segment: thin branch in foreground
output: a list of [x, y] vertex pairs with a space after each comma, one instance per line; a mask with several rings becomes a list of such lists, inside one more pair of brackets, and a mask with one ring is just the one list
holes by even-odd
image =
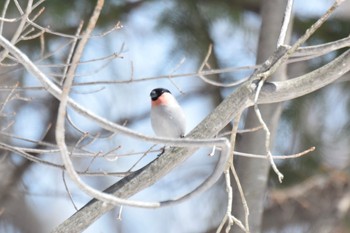
[[[80, 36], [76, 37], [76, 36], [68, 34], [57, 32], [52, 30], [48, 27], [45, 27], [41, 26], [33, 21], [29, 19], [26, 21], [34, 27], [40, 30], [53, 35], [64, 38], [68, 38], [73, 39], [78, 38], [76, 39], [81, 39], [84, 37]], [[116, 30], [123, 28], [119, 21], [113, 27], [105, 32], [102, 33], [97, 35], [90, 35], [89, 38], [102, 37], [107, 35]], [[1, 17], [0, 19], [1, 21]]]
[[[116, 161], [119, 157], [118, 155], [114, 156], [112, 153], [122, 148], [122, 146], [120, 145], [118, 146], [117, 146], [114, 148], [102, 154], [101, 153], [101, 157], [102, 157], [108, 161]], [[113, 155], [113, 159], [112, 157]]]
[[117, 220], [122, 221], [122, 216], [123, 206], [120, 206], [119, 209], [118, 213]]
[[[208, 60], [211, 54], [212, 50], [212, 44], [210, 44], [206, 55], [200, 67], [197, 72], [197, 76], [201, 78], [204, 82], [214, 86], [223, 87], [231, 87], [236, 86], [244, 82], [248, 79], [248, 77], [246, 78], [241, 79], [241, 80], [226, 84], [225, 84], [211, 80], [205, 77], [205, 72], [207, 72], [203, 70], [205, 66], [209, 65], [208, 64]], [[210, 70], [212, 70], [211, 68]]]
[[[234, 223], [238, 225], [243, 231], [249, 233], [249, 223], [248, 219], [249, 211], [240, 181], [233, 164], [233, 159], [234, 154], [232, 152], [234, 151], [234, 147], [236, 143], [236, 138], [238, 126], [241, 114], [235, 116], [233, 122], [233, 126], [231, 132], [231, 155], [227, 162], [226, 167], [224, 172], [225, 176], [226, 184], [226, 191], [228, 194], [228, 199], [227, 203], [226, 212], [216, 232], [219, 233], [225, 224], [227, 222], [226, 232], [229, 232], [233, 224]], [[240, 194], [243, 206], [245, 213], [245, 225], [243, 225], [241, 221], [232, 215], [232, 200], [233, 196], [230, 178], [230, 169], [233, 175]]]
[[[72, 59], [74, 52], [75, 51], [78, 40], [77, 38], [74, 38], [72, 42], [70, 50], [67, 57], [66, 64], [70, 64], [72, 61]], [[68, 72], [68, 70], [72, 67], [66, 66], [65, 65], [62, 78], [60, 82], [60, 85], [63, 85], [64, 82]], [[75, 36], [79, 36], [79, 35], [81, 32], [83, 25], [83, 21], [81, 21], [76, 31]]]
[[284, 45], [286, 36], [287, 34], [289, 23], [291, 18], [292, 18], [293, 0], [288, 0], [284, 14], [284, 17], [280, 33], [277, 44], [277, 47]]
[[21, 36], [18, 41], [27, 40], [32, 40], [38, 37], [39, 37], [45, 33], [41, 31], [35, 33], [31, 35], [28, 35], [33, 32], [34, 32], [34, 29], [29, 29], [28, 31], [24, 32]]
[[[18, 147], [11, 146], [0, 142], [0, 149], [4, 150], [5, 151], [10, 151], [23, 157], [24, 158], [36, 163], [48, 166], [52, 168], [60, 169], [61, 170], [65, 170], [65, 168], [63, 165], [47, 161], [36, 156], [31, 155], [30, 153], [40, 151], [40, 149], [29, 149]], [[77, 171], [77, 174], [87, 176], [109, 176], [124, 177], [131, 174], [133, 172], [108, 172], [102, 171], [94, 172], [90, 171], [90, 172], [81, 171]]]
[[132, 172], [132, 171], [144, 157], [148, 155], [157, 144], [152, 145], [145, 153], [144, 151], [143, 155], [128, 169], [128, 172]]
[[[245, 229], [247, 233], [249, 233], [250, 232], [249, 227], [249, 209], [241, 183], [238, 175], [235, 169], [234, 162], [233, 163], [234, 154], [232, 154], [232, 160], [229, 168], [226, 168], [230, 171], [231, 171], [236, 183], [241, 199], [244, 211], [245, 221]], [[236, 133], [235, 135], [234, 131], [237, 131], [240, 118], [240, 116], [236, 116], [234, 119], [234, 123], [236, 126], [231, 136], [231, 145], [235, 145], [236, 143]], [[234, 150], [235, 149], [232, 149], [232, 153]]]
[[239, 177], [236, 171], [233, 163], [232, 163], [230, 168], [230, 172], [231, 170], [233, 176], [234, 176], [241, 199], [245, 215], [245, 228], [247, 232], [247, 233], [250, 232], [249, 227], [249, 209], [248, 204], [245, 197], [243, 189], [239, 181]]
[[[26, 32], [22, 33], [22, 36], [15, 42], [17, 43], [23, 40], [28, 40], [33, 39], [39, 36], [44, 34], [45, 32], [41, 30], [38, 32], [30, 36], [28, 36], [29, 33], [35, 31], [35, 28], [31, 28]], [[36, 20], [44, 11], [45, 9], [45, 7], [42, 7], [37, 14], [33, 16], [32, 21]], [[29, 24], [26, 24], [23, 28], [22, 32], [23, 31], [29, 27]], [[32, 10], [34, 10], [33, 7]], [[29, 16], [28, 17], [29, 19]]]
[[19, 2], [16, 0], [14, 1], [16, 8], [17, 6], [17, 9], [22, 16], [24, 13], [20, 5], [19, 6]]
[[[66, 63], [46, 64], [38, 64], [39, 62], [43, 60], [51, 57], [60, 50], [71, 44], [73, 41], [73, 39], [67, 43], [64, 44], [50, 53], [46, 54], [45, 56], [40, 59], [35, 61], [38, 67], [53, 68], [63, 68], [70, 67], [72, 63], [68, 62]], [[92, 63], [94, 63], [98, 61], [106, 61], [113, 60], [117, 58], [123, 58], [123, 57], [120, 52], [114, 52], [110, 54], [102, 56], [103, 57], [98, 57], [86, 60], [81, 60], [79, 61], [79, 65], [83, 65], [87, 64], [88, 65]], [[75, 75], [75, 77], [89, 76], [87, 75], [89, 74], [77, 74], [79, 75]], [[64, 77], [66, 75], [58, 74], [54, 74], [54, 76], [60, 77]], [[0, 73], [0, 75], [3, 75], [9, 72], [3, 72], [5, 73]], [[110, 64], [106, 62], [105, 64]], [[18, 68], [21, 69], [23, 68]]]
[[0, 131], [0, 135], [3, 136], [13, 139], [22, 140], [20, 141], [29, 142], [35, 144], [36, 144], [47, 147], [56, 148], [56, 145], [52, 143], [42, 141], [38, 140], [35, 140], [18, 136], [14, 134], [3, 132], [6, 130], [2, 129]]
[[[293, 154], [289, 155], [273, 155], [272, 158], [275, 159], [285, 159], [298, 158], [308, 154], [309, 153], [313, 152], [316, 148], [314, 147], [310, 147], [310, 148], [298, 153]], [[247, 153], [239, 152], [237, 152], [235, 150], [234, 155], [246, 157], [251, 158], [265, 159], [267, 158], [266, 155], [259, 155]]]
[[[11, 43], [14, 44], [16, 44], [20, 36], [23, 31], [30, 13], [31, 13], [32, 9], [33, 0], [28, 0], [27, 2], [27, 6], [25, 11], [24, 13], [17, 1], [14, 1], [16, 5], [22, 16], [19, 24], [16, 29], [16, 30], [11, 39]], [[7, 56], [9, 52], [6, 48], [0, 53], [0, 62], [2, 62]]]
[[255, 96], [254, 103], [254, 110], [257, 117], [265, 132], [265, 148], [267, 155], [267, 157], [270, 163], [272, 168], [274, 171], [278, 176], [279, 181], [281, 184], [284, 176], [283, 175], [278, 169], [273, 159], [272, 154], [270, 148], [271, 137], [270, 131], [267, 125], [263, 119], [259, 108], [257, 103], [259, 94], [260, 94], [261, 89], [265, 80], [263, 78], [258, 84], [258, 85]]
[[[4, 19], [7, 12], [7, 11], [9, 4], [10, 0], [6, 0], [6, 1], [3, 8], [2, 12], [1, 17], [2, 18]], [[0, 19], [0, 35], [2, 35], [3, 31], [4, 23], [5, 21]]]
[[228, 170], [224, 171], [224, 172], [226, 184], [226, 191], [228, 194], [228, 198], [227, 209], [224, 217], [221, 222], [216, 231], [216, 233], [221, 233], [223, 226], [224, 228], [224, 226], [226, 222], [227, 224], [225, 231], [228, 232], [233, 224], [234, 223], [241, 228], [244, 232], [248, 232], [245, 227], [240, 220], [236, 218], [231, 214], [232, 210], [232, 198], [233, 200], [232, 193], [232, 189], [230, 179], [230, 175]]
[[14, 18], [8, 18], [0, 17], [0, 21], [2, 22], [13, 23], [19, 21], [22, 17], [21, 15], [20, 17]]
[[338, 40], [322, 44], [310, 46], [303, 47], [299, 47], [291, 57], [295, 58], [303, 56], [312, 56], [317, 55], [319, 56], [342, 48], [349, 47], [350, 47], [350, 35], [346, 37]]
[[[171, 77], [176, 71], [177, 70], [181, 67], [182, 63], [183, 65], [186, 59], [185, 57], [183, 58], [182, 58], [178, 64], [170, 71], [168, 79], [172, 84], [180, 93], [181, 94], [183, 94], [184, 93], [173, 80]], [[133, 70], [133, 66], [132, 65], [132, 70]], [[132, 71], [133, 74], [134, 71]]]
[[96, 153], [95, 156], [93, 156], [89, 163], [84, 171], [84, 172], [88, 172], [90, 169], [90, 168], [96, 159], [97, 158], [98, 158], [100, 153]]
[[[260, 125], [261, 126], [253, 127], [254, 128], [241, 129], [237, 130], [237, 134], [250, 133], [255, 132], [261, 129], [262, 129], [264, 128]], [[232, 132], [230, 131], [228, 132], [220, 133], [219, 136], [222, 137], [226, 136], [231, 135]]]
[[[89, 77], [93, 75], [95, 75], [102, 71], [110, 65], [110, 63], [114, 60], [108, 59], [110, 60], [107, 60], [98, 67], [97, 67], [90, 71], [81, 72], [81, 73], [73, 75], [76, 77], [80, 77], [78, 78], [85, 77]], [[63, 74], [55, 72], [50, 72], [52, 73], [48, 73], [48, 76], [59, 78], [63, 78], [64, 76]], [[82, 62], [78, 62], [78, 66], [80, 64], [84, 64]], [[97, 84], [100, 82], [98, 81], [93, 81]], [[72, 64], [67, 64], [63, 66], [68, 66]], [[44, 66], [48, 67], [47, 65]], [[93, 83], [92, 81], [91, 83]], [[73, 86], [75, 86], [74, 84]]]
[[0, 103], [0, 113], [1, 115], [4, 110], [6, 105], [12, 98], [12, 95], [13, 97], [15, 91], [19, 84], [18, 81], [12, 88], [12, 89], [9, 93], [5, 99], [3, 103]]
[[76, 206], [71, 193], [66, 182], [65, 175], [65, 173], [63, 169], [62, 172], [62, 178], [64, 185], [65, 189], [72, 204], [75, 210], [78, 211], [78, 210], [77, 206]]
[[[11, 121], [7, 124], [3, 126], [2, 125], [0, 131], [5, 131], [9, 129], [14, 125], [15, 121], [13, 121], [15, 120]], [[2, 113], [0, 116], [1, 117], [3, 117]], [[7, 118], [7, 115], [6, 116]]]

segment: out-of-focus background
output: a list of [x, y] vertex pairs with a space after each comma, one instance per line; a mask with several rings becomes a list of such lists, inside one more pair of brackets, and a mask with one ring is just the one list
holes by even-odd
[[[195, 75], [206, 55], [209, 45], [213, 44], [213, 51], [209, 61], [212, 69], [231, 69], [209, 77], [222, 83], [230, 83], [249, 76], [253, 69], [233, 69], [237, 67], [252, 66], [256, 64], [259, 35], [261, 27], [261, 7], [263, 1], [215, 0], [129, 1], [108, 0], [105, 5], [93, 36], [89, 41], [78, 69], [71, 95], [79, 103], [99, 115], [147, 135], [153, 135], [149, 117], [150, 106], [149, 93], [155, 87], [166, 87], [177, 97], [188, 118], [188, 132], [215, 108], [234, 88], [217, 87], [204, 82]], [[277, 165], [285, 177], [284, 182], [279, 184], [275, 174], [271, 172], [267, 189], [260, 193], [265, 198], [261, 232], [316, 232], [317, 226], [329, 226], [328, 232], [350, 232], [350, 196], [349, 107], [348, 74], [341, 80], [314, 93], [283, 103], [273, 148], [273, 154], [294, 154], [312, 146], [317, 150], [301, 158], [278, 160]], [[14, 151], [2, 147], [0, 158], [0, 232], [48, 232], [76, 212], [65, 187], [67, 185], [75, 205], [79, 209], [91, 199], [77, 188], [59, 168], [27, 160]], [[43, 153], [31, 153], [41, 159], [61, 165], [60, 157], [55, 149], [54, 126], [59, 102], [42, 89], [39, 82], [22, 67], [7, 58], [0, 66], [1, 125], [0, 142], [14, 147], [42, 149]], [[187, 233], [214, 232], [226, 211], [226, 195], [224, 181], [220, 180], [215, 187], [187, 202], [175, 206], [152, 210], [124, 207], [119, 221], [117, 209], [106, 214], [89, 227], [85, 232], [180, 232]], [[128, 171], [152, 145], [118, 134], [112, 135], [70, 109], [67, 130], [67, 145], [81, 149], [74, 158], [76, 168], [81, 171], [104, 172]], [[133, 197], [138, 200], [165, 200], [194, 187], [211, 172], [216, 161], [216, 157], [208, 157], [209, 150], [201, 150], [153, 186]], [[70, 37], [45, 33], [43, 38], [46, 43], [40, 43], [40, 37], [35, 39], [24, 38], [16, 44], [43, 71], [57, 83], [61, 82], [71, 43]], [[81, 20], [88, 21], [96, 1], [81, 1], [51, 0], [43, 3], [33, 12], [32, 17], [43, 5], [46, 9], [34, 22], [55, 32], [73, 35]], [[350, 5], [348, 0], [308, 41], [306, 45], [315, 45], [329, 42], [347, 37], [350, 32]], [[294, 41], [324, 13], [333, 1], [295, 0], [293, 25], [290, 41]], [[308, 72], [334, 59], [342, 51], [337, 51], [317, 58], [290, 64], [287, 69], [289, 79]], [[84, 181], [102, 190], [121, 178], [112, 175], [100, 177], [83, 176]], [[13, 1], [1, 1], [0, 9], [7, 8], [6, 18], [17, 18], [21, 15]], [[15, 35], [19, 20], [3, 24], [2, 33], [7, 39]], [[143, 157], [133, 170], [143, 166], [156, 157], [157, 151]], [[19, 1], [19, 5], [25, 10], [28, 1]], [[121, 27], [108, 33], [119, 20]], [[279, 29], [281, 22], [269, 25]], [[90, 132], [84, 139], [84, 132]]]

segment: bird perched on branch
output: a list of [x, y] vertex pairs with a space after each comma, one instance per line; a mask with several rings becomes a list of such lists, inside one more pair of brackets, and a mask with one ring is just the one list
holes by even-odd
[[185, 115], [182, 109], [170, 91], [164, 88], [156, 88], [151, 91], [150, 95], [152, 104], [151, 111], [151, 121], [152, 127], [156, 135], [161, 137], [174, 138], [184, 137], [186, 128], [186, 122]]

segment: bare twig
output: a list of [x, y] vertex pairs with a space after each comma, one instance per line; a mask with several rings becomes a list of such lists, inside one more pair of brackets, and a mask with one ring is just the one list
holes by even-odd
[[21, 137], [14, 134], [4, 132], [4, 130], [1, 130], [0, 133], [1, 136], [4, 136], [10, 138], [16, 139], [27, 142], [31, 142], [31, 143], [43, 146], [54, 148], [56, 148], [56, 145], [51, 143], [35, 140], [34, 140], [27, 138]]
[[40, 57], [43, 57], [45, 52], [45, 38], [44, 34], [41, 34], [40, 37]]
[[[182, 94], [183, 94], [183, 92], [173, 80], [171, 77], [171, 75], [175, 73], [177, 69], [178, 70], [185, 61], [187, 59], [185, 58], [186, 57], [182, 58], [178, 64], [170, 71], [169, 77], [168, 79], [177, 90]], [[132, 68], [132, 76], [130, 77], [133, 77], [133, 65]]]
[[[1, 18], [5, 18], [6, 13], [9, 5], [10, 0], [6, 0], [6, 3], [5, 1], [3, 9], [2, 11]], [[0, 21], [0, 34], [2, 35], [4, 23], [5, 21], [0, 19], [1, 23]]]
[[220, 233], [226, 222], [227, 224], [225, 232], [229, 232], [230, 229], [234, 222], [237, 226], [239, 226], [244, 232], [248, 232], [247, 231], [245, 227], [240, 220], [236, 218], [231, 214], [232, 208], [232, 189], [230, 179], [229, 169], [224, 172], [226, 184], [226, 191], [228, 194], [228, 198], [227, 209], [223, 219], [222, 220], [218, 227], [216, 231], [216, 233]]
[[[66, 64], [70, 64], [72, 60], [73, 55], [77, 44], [78, 40], [77, 38], [74, 38], [72, 44], [71, 43], [71, 48], [68, 55], [66, 62]], [[60, 83], [61, 85], [63, 84], [65, 79], [68, 74], [67, 74], [69, 67], [70, 66], [65, 66], [63, 73], [63, 75], [62, 79]], [[83, 22], [81, 21], [76, 32], [75, 36], [78, 37], [80, 33], [83, 26]], [[74, 74], [76, 69], [76, 68], [73, 67], [78, 65], [76, 64], [72, 64], [72, 67], [71, 65], [70, 70], [73, 70]], [[79, 60], [77, 61], [78, 63], [79, 61]], [[80, 57], [78, 58], [80, 59]]]
[[273, 159], [272, 154], [270, 150], [270, 142], [271, 140], [270, 135], [270, 131], [267, 125], [263, 119], [259, 108], [258, 107], [257, 101], [258, 97], [258, 93], [260, 93], [262, 86], [264, 82], [262, 81], [260, 81], [258, 85], [258, 86], [255, 98], [254, 110], [259, 121], [261, 125], [262, 125], [265, 132], [265, 148], [267, 155], [267, 157], [272, 167], [272, 168], [278, 176], [279, 182], [282, 182], [282, 180], [284, 176], [283, 175], [278, 169]]
[[[35, 152], [45, 152], [45, 150], [35, 149], [30, 149], [26, 148], [24, 149], [20, 147], [11, 146], [0, 142], [0, 149], [2, 149], [6, 151], [10, 151], [19, 155], [29, 160], [38, 164], [42, 164], [53, 168], [57, 168], [61, 170], [65, 170], [65, 168], [63, 165], [47, 161], [36, 156], [31, 155], [30, 153]], [[133, 173], [130, 172], [107, 172], [103, 171], [99, 172], [95, 172], [89, 171], [91, 172], [82, 171], [78, 171], [76, 172], [80, 175], [89, 176], [109, 176], [124, 177]]]
[[284, 45], [286, 36], [287, 34], [289, 23], [291, 18], [292, 18], [293, 0], [288, 0], [287, 3], [286, 8], [284, 13], [284, 17], [280, 33], [277, 44], [277, 47]]
[[[181, 74], [171, 74], [149, 77], [134, 78], [126, 80], [107, 80], [103, 81], [83, 82], [76, 82], [75, 81], [74, 86], [86, 86], [100, 84], [124, 84], [140, 82], [151, 81], [161, 79], [169, 79], [178, 78], [195, 77], [201, 75], [209, 75], [227, 73], [233, 72], [241, 70], [252, 70], [256, 69], [261, 66], [257, 65], [259, 66], [252, 66], [232, 67], [220, 69], [213, 69], [206, 71], [202, 71], [199, 73], [197, 72]], [[242, 83], [244, 81], [240, 80], [226, 85], [226, 84], [217, 83], [217, 85], [223, 85], [228, 87], [232, 86], [236, 86]], [[242, 78], [245, 82], [248, 78], [248, 76], [247, 78]]]
[[20, 83], [16, 83], [16, 85], [12, 87], [12, 89], [5, 99], [3, 103], [0, 103], [0, 113], [2, 113], [3, 112], [6, 105], [11, 99], [15, 91], [19, 84]]
[[302, 47], [299, 47], [291, 57], [296, 58], [302, 56], [312, 56], [316, 55], [318, 56], [337, 50], [346, 47], [350, 47], [350, 36], [345, 37], [345, 38], [334, 41], [331, 42], [318, 45]]
[[250, 232], [249, 227], [249, 209], [248, 204], [245, 197], [243, 189], [239, 180], [239, 177], [236, 171], [233, 163], [232, 162], [230, 169], [233, 175], [238, 188], [242, 203], [245, 215], [245, 229], [247, 233], [249, 233]]
[[13, 124], [14, 126], [15, 121], [11, 121], [6, 125], [1, 127], [1, 131], [5, 131], [11, 127]]
[[[301, 157], [315, 150], [315, 147], [310, 147], [310, 148], [299, 153], [297, 153], [289, 155], [275, 155], [271, 157], [274, 159], [288, 159]], [[234, 154], [238, 156], [241, 156], [251, 158], [267, 159], [266, 155], [259, 155], [246, 153], [240, 152], [236, 152], [235, 150]]]
[[115, 161], [120, 157], [119, 155], [115, 155], [115, 156], [111, 153], [114, 152], [122, 148], [122, 146], [120, 145], [116, 147], [102, 154], [101, 153], [101, 157], [105, 158], [108, 161]]
[[[249, 233], [249, 210], [248, 206], [244, 193], [239, 177], [235, 169], [234, 164], [234, 160], [233, 162], [234, 155], [233, 153], [234, 149], [232, 149], [232, 159], [228, 165], [229, 165], [229, 168], [226, 169], [231, 171], [236, 183], [241, 199], [245, 215], [245, 231], [248, 233]], [[232, 133], [233, 132], [231, 135], [231, 145], [233, 145], [233, 148], [236, 143], [236, 133], [238, 129], [238, 126], [239, 122], [241, 113], [240, 115], [237, 115], [234, 119], [234, 125], [236, 125], [237, 126], [233, 127]]]
[[71, 193], [66, 182], [65, 176], [65, 172], [63, 170], [62, 172], [62, 178], [64, 185], [66, 191], [73, 206], [76, 211], [78, 210], [77, 206], [76, 206]]
[[[216, 231], [219, 233], [225, 224], [227, 222], [226, 232], [229, 232], [233, 224], [234, 223], [238, 225], [244, 232], [249, 232], [249, 224], [248, 219], [249, 211], [240, 181], [233, 164], [233, 155], [234, 157], [233, 151], [235, 146], [238, 127], [239, 122], [241, 114], [237, 114], [233, 121], [233, 126], [231, 132], [231, 155], [227, 162], [224, 174], [225, 174], [226, 186], [226, 190], [228, 194], [228, 200], [227, 207], [225, 215]], [[245, 223], [243, 226], [242, 222], [232, 215], [232, 189], [230, 179], [230, 170], [231, 170], [238, 188], [241, 198], [243, 206], [245, 213]]]
[[23, 15], [24, 13], [20, 5], [19, 6], [19, 2], [15, 0], [14, 2], [20, 14]]
[[[25, 14], [22, 10], [17, 1], [14, 1], [21, 14], [24, 14], [21, 19], [20, 23], [17, 28], [11, 39], [12, 44], [16, 44], [24, 28], [26, 23], [27, 23], [27, 19], [32, 9], [33, 0], [28, 0], [27, 3]], [[8, 50], [5, 49], [1, 54], [0, 52], [0, 61], [1, 63], [8, 54]]]
[[8, 18], [0, 17], [0, 21], [2, 22], [6, 22], [11, 23], [16, 22], [20, 20], [21, 20], [22, 17], [12, 18]]
[[123, 206], [120, 206], [119, 209], [118, 213], [117, 220], [121, 221], [122, 220], [122, 216]]
[[33, 8], [33, 10], [37, 8], [39, 6], [44, 2], [46, 1], [44, 0], [40, 0], [38, 1], [34, 4], [32, 8]]
[[244, 78], [238, 81], [227, 84], [225, 84], [211, 80], [205, 77], [205, 71], [203, 71], [204, 67], [208, 64], [208, 60], [211, 54], [212, 50], [212, 44], [210, 44], [208, 48], [208, 50], [206, 56], [197, 72], [198, 77], [199, 77], [205, 82], [214, 86], [223, 87], [231, 87], [236, 86], [246, 81], [249, 78]]
[[[33, 39], [39, 36], [44, 34], [44, 31], [40, 30], [36, 34], [29, 36], [27, 36], [29, 33], [35, 31], [35, 28], [31, 28], [28, 32], [22, 34], [22, 35], [17, 41], [17, 43], [22, 40], [28, 40]], [[45, 7], [41, 8], [37, 14], [35, 14], [31, 20], [35, 21], [44, 11], [46, 9], [44, 8]], [[26, 24], [23, 28], [22, 32], [23, 31], [29, 27], [29, 24]], [[32, 10], [34, 10], [34, 7], [32, 7]], [[29, 14], [28, 17], [29, 19]]]
[[134, 169], [143, 158], [149, 154], [156, 145], [157, 144], [155, 144], [151, 146], [148, 150], [144, 152], [140, 158], [127, 170], [130, 172]]
[[[36, 28], [47, 33], [61, 37], [66, 38], [75, 39], [82, 39], [82, 35], [77, 37], [73, 35], [57, 32], [50, 29], [51, 28], [41, 26], [30, 19], [27, 19], [27, 22]], [[100, 34], [96, 35], [90, 35], [89, 39], [90, 38], [101, 37], [105, 36], [110, 33], [123, 27], [120, 23], [121, 22], [116, 22], [118, 23], [111, 28], [111, 29], [104, 32]], [[0, 19], [1, 21], [1, 17]], [[14, 20], [13, 18], [12, 20]]]
[[[238, 135], [239, 134], [248, 133], [255, 132], [263, 128], [261, 125], [260, 126], [254, 127], [253, 128], [241, 129], [237, 130]], [[227, 131], [229, 132], [220, 133], [219, 136], [222, 137], [226, 136], [231, 135], [232, 131]]]

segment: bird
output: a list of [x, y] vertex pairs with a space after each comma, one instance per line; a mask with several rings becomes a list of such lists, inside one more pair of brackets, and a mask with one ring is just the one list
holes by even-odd
[[185, 136], [186, 126], [186, 119], [185, 114], [183, 110], [175, 98], [168, 89], [162, 88], [155, 88], [150, 92], [151, 102], [151, 123], [153, 130], [157, 136], [168, 138], [181, 138]]

